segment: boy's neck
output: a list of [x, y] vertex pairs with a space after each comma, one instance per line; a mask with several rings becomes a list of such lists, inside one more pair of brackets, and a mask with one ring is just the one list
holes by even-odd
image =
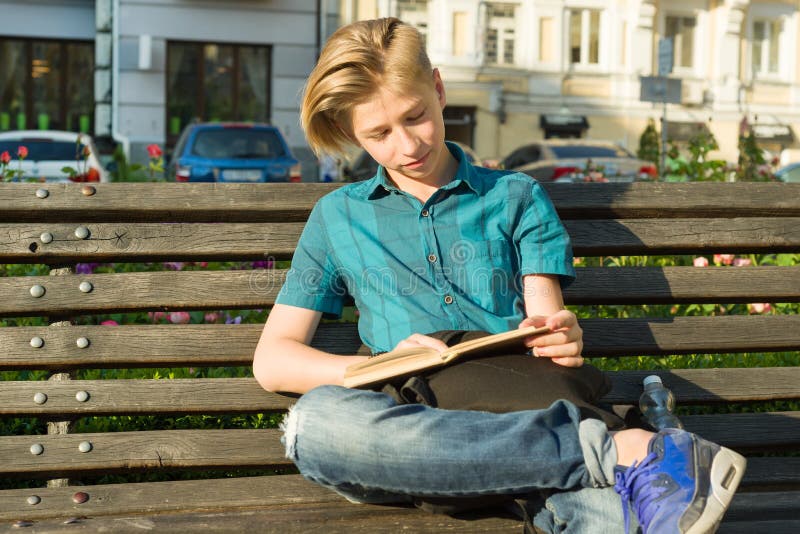
[[440, 188], [446, 185], [453, 180], [458, 169], [458, 162], [454, 156], [450, 153], [449, 149], [445, 148], [440, 168], [433, 172], [427, 178], [412, 178], [405, 176], [401, 173], [396, 173], [385, 169], [387, 176], [400, 190], [410, 194], [420, 200], [423, 204]]

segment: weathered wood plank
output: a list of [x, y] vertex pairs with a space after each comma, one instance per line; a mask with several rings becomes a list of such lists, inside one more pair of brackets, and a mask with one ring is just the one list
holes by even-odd
[[[5, 381], [0, 392], [0, 415], [55, 417], [64, 416], [155, 414], [171, 415], [233, 413], [258, 413], [283, 411], [296, 401], [295, 397], [269, 393], [263, 390], [253, 378], [187, 378], [171, 380], [74, 380], [63, 384], [44, 381]], [[681, 405], [708, 404], [765, 400], [800, 399], [800, 367], [780, 367], [775, 368], [707, 369], [679, 369], [668, 371], [629, 371], [609, 372], [614, 388], [603, 400], [613, 404], [632, 404], [637, 402], [642, 390], [642, 378], [656, 373], [673, 392]], [[46, 402], [38, 404], [32, 400], [37, 393], [46, 394]], [[82, 402], [76, 400], [76, 392], [85, 391], [90, 397]]]
[[[238, 468], [263, 468], [289, 465], [279, 441], [279, 430], [230, 429], [226, 430], [184, 430], [33, 436], [0, 436], [0, 457], [7, 460], [0, 465], [0, 473], [12, 476], [57, 477], [150, 469], [204, 468], [209, 469]], [[683, 416], [682, 420], [688, 430], [698, 433], [708, 439], [729, 447], [745, 451], [796, 449], [800, 444], [800, 412], [774, 412], [765, 413]], [[44, 446], [44, 454], [34, 456], [29, 449], [35, 442]], [[78, 452], [79, 443], [89, 441], [93, 447], [90, 453]]]
[[[408, 506], [353, 505], [338, 497], [337, 501], [315, 503], [310, 505], [271, 506], [266, 503], [250, 509], [236, 509], [223, 512], [209, 511], [169, 513], [153, 515], [132, 514], [126, 517], [106, 517], [84, 514], [72, 520], [66, 527], [57, 520], [44, 519], [32, 525], [34, 532], [94, 532], [101, 528], [105, 531], [122, 532], [139, 532], [143, 530], [178, 532], [210, 531], [217, 532], [306, 532], [318, 525], [327, 532], [444, 532], [448, 531], [467, 532], [519, 532], [522, 523], [509, 513], [496, 510], [489, 510], [462, 515], [457, 518], [441, 515], [428, 514]], [[737, 494], [724, 518], [721, 532], [746, 532], [740, 527], [769, 527], [771, 530], [757, 530], [748, 532], [793, 532], [788, 528], [798, 525], [798, 493], [786, 492], [759, 495]], [[736, 520], [742, 516], [742, 523]]]
[[700, 303], [797, 302], [800, 298], [800, 268], [791, 267], [761, 266], [757, 267], [721, 268], [671, 267], [655, 268], [649, 267], [600, 268], [590, 267], [579, 269], [576, 281], [563, 292], [568, 304], [619, 304]]
[[[279, 431], [271, 429], [236, 429], [232, 430], [177, 430], [35, 436], [0, 436], [0, 457], [7, 459], [0, 467], [0, 473], [11, 476], [23, 474], [40, 477], [60, 477], [78, 473], [108, 473], [137, 470], [202, 468], [211, 469], [244, 468], [266, 468], [289, 465], [279, 440]], [[41, 455], [32, 455], [29, 449], [36, 442], [45, 448]], [[78, 450], [79, 444], [86, 441], [92, 444], [91, 452], [83, 453]]]
[[800, 218], [738, 218], [694, 219], [569, 220], [564, 221], [572, 242], [575, 256], [676, 254], [711, 253], [722, 251], [730, 253], [765, 253], [788, 252], [800, 250]]
[[[129, 261], [193, 261], [290, 259], [304, 226], [304, 222], [260, 223], [106, 223], [70, 224], [41, 223], [35, 224], [0, 224], [0, 262], [12, 263], [124, 262]], [[77, 227], [87, 228], [90, 233], [89, 238], [81, 239], [74, 235]], [[48, 233], [53, 241], [45, 242], [40, 238]]]
[[[45, 327], [17, 327], [0, 329], [0, 346], [5, 347], [0, 359], [0, 369], [46, 369], [181, 366], [225, 366], [250, 364], [263, 325], [128, 325], [116, 327], [98, 326], [75, 326], [62, 330]], [[783, 351], [796, 350], [800, 345], [800, 316], [756, 316], [677, 317], [666, 319], [582, 319], [580, 323], [584, 331], [584, 355], [588, 357], [612, 356], [686, 354], [730, 352]], [[323, 323], [318, 329], [312, 344], [321, 350], [339, 354], [363, 353], [355, 324]], [[91, 344], [82, 350], [76, 347], [76, 339], [86, 337]], [[45, 344], [40, 348], [32, 348], [29, 341], [35, 337], [41, 337]]]
[[[45, 276], [9, 277], [0, 278], [0, 294], [7, 296], [0, 303], [0, 317], [39, 315], [71, 315], [133, 311], [261, 308], [273, 304], [288, 271], [279, 269], [255, 269], [246, 271], [197, 271], [120, 273], [65, 276], [55, 279]], [[699, 302], [800, 302], [800, 267], [761, 266], [744, 268], [648, 267], [604, 268], [580, 268], [576, 281], [564, 291], [567, 304], [626, 304]], [[31, 297], [30, 288], [37, 283], [47, 290], [43, 297]], [[89, 281], [94, 286], [90, 294], [78, 291], [79, 283]]]
[[[97, 193], [88, 197], [81, 193], [82, 184], [46, 184], [50, 196], [41, 200], [34, 195], [42, 184], [0, 184], [0, 222], [22, 222], [45, 221], [60, 222], [137, 221], [208, 222], [220, 220], [243, 222], [304, 221], [314, 203], [325, 194], [338, 188], [341, 184], [228, 184], [110, 183], [93, 185]], [[777, 183], [695, 183], [574, 184], [543, 184], [563, 218], [720, 217], [768, 217], [773, 216], [800, 217], [800, 185]]]
[[[184, 511], [197, 512], [234, 511], [268, 506], [309, 505], [343, 502], [338, 495], [306, 480], [299, 475], [281, 475], [235, 478], [173, 481], [167, 482], [120, 484], [10, 490], [0, 492], [0, 520], [7, 521], [22, 518], [37, 520], [79, 515], [98, 516], [133, 514], [155, 514]], [[800, 458], [750, 458], [740, 490], [759, 487], [788, 488], [800, 486]], [[87, 502], [79, 505], [72, 502], [72, 496], [81, 490], [91, 496]], [[26, 502], [31, 495], [39, 496], [42, 501], [34, 508]], [[741, 493], [740, 500], [749, 498], [761, 502], [755, 493]]]
[[[79, 223], [0, 224], [0, 263], [45, 263], [137, 261], [188, 261], [290, 259], [304, 226], [303, 222], [259, 223], [220, 223], [93, 223], [79, 224], [91, 232], [87, 239], [76, 238], [75, 231]], [[569, 220], [565, 222], [576, 256], [671, 254], [686, 254], [724, 251], [731, 253], [766, 253], [800, 250], [800, 218], [673, 219], [666, 225], [663, 219], [607, 220]], [[53, 240], [45, 243], [41, 237], [49, 233]]]

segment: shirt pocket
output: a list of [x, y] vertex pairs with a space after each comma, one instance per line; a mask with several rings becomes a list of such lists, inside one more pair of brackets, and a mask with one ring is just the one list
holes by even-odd
[[516, 294], [516, 260], [511, 245], [504, 239], [480, 241], [466, 241], [455, 246], [451, 255], [453, 274], [453, 282], [472, 300], [486, 309], [506, 308], [507, 301], [513, 301]]

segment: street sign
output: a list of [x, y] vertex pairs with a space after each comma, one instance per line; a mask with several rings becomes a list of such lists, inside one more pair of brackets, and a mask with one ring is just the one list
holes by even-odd
[[680, 104], [682, 97], [682, 80], [657, 76], [651, 76], [647, 77], [640, 77], [640, 101]]
[[658, 76], [666, 76], [672, 73], [674, 61], [674, 53], [673, 38], [660, 38], [658, 44]]

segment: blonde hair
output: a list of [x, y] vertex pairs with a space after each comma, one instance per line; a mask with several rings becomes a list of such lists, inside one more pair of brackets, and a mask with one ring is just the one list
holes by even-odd
[[366, 101], [382, 86], [389, 86], [400, 93], [405, 92], [420, 84], [433, 84], [432, 69], [421, 35], [415, 28], [394, 17], [355, 22], [339, 29], [331, 36], [322, 50], [317, 64], [311, 73], [305, 87], [301, 108], [301, 124], [309, 144], [316, 154], [326, 153], [344, 155], [347, 147], [356, 144], [352, 129], [351, 115], [353, 107]]

